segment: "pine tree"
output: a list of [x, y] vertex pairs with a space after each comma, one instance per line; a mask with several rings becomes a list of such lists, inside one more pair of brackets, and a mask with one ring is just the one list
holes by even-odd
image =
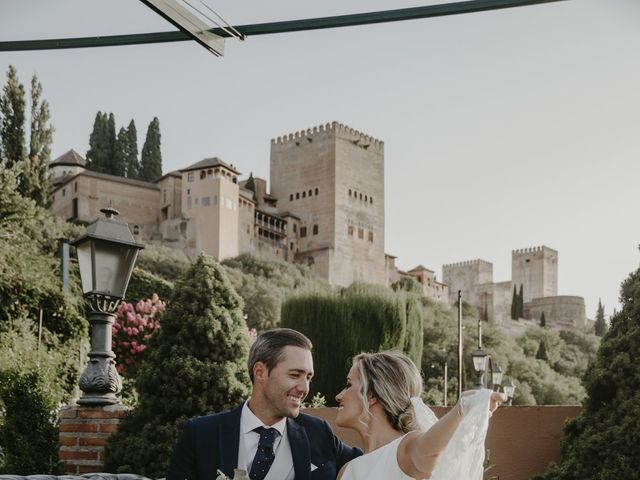
[[25, 159], [26, 153], [24, 124], [25, 126], [25, 92], [24, 87], [19, 81], [15, 67], [10, 64], [7, 74], [7, 80], [0, 97], [0, 160], [3, 166], [10, 168]]
[[251, 172], [249, 177], [246, 182], [244, 186], [245, 189], [253, 192], [253, 198], [255, 201], [256, 197], [255, 186], [255, 181], [253, 176]]
[[546, 326], [546, 320], [544, 311], [542, 311], [540, 318], [540, 327], [545, 328]]
[[139, 406], [120, 425], [117, 433], [110, 437], [106, 450], [106, 470], [114, 472], [136, 472], [151, 478], [159, 478], [165, 475], [171, 450], [183, 422], [190, 417], [226, 410], [238, 405], [249, 395], [249, 384], [246, 364], [248, 353], [248, 334], [242, 311], [242, 301], [233, 288], [221, 266], [205, 255], [200, 255], [174, 288], [174, 293], [163, 316], [160, 330], [151, 337], [146, 361], [139, 374], [136, 387], [139, 393]]
[[566, 425], [560, 465], [553, 465], [544, 475], [533, 477], [538, 480], [589, 480], [637, 478], [640, 468], [640, 361], [640, 268], [623, 283], [621, 293], [622, 310], [612, 317], [608, 331], [603, 337], [596, 359], [587, 370], [583, 381], [587, 394], [580, 415]]
[[126, 131], [126, 146], [124, 150], [125, 154], [126, 176], [127, 178], [138, 179], [140, 167], [138, 158], [137, 131], [133, 118], [130, 122]]
[[141, 155], [141, 165], [139, 179], [151, 182], [162, 176], [161, 138], [159, 123], [158, 117], [154, 117], [147, 130], [146, 136]]
[[604, 307], [602, 303], [600, 298], [597, 309], [596, 319], [594, 327], [596, 336], [603, 337], [607, 330], [607, 327], [605, 319]]
[[515, 284], [514, 284], [512, 300], [511, 307], [511, 319], [517, 320], [518, 316], [518, 302], [519, 298], [517, 292]]

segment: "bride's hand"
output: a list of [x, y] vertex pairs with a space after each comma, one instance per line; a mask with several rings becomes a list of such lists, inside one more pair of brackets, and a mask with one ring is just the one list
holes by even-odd
[[491, 395], [490, 402], [490, 415], [503, 403], [507, 400], [507, 398], [505, 394], [497, 392], [493, 392]]

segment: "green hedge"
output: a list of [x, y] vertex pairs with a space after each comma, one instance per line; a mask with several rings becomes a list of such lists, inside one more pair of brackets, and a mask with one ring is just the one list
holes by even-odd
[[371, 285], [356, 284], [336, 292], [318, 291], [301, 293], [287, 299], [282, 306], [281, 326], [299, 330], [309, 337], [314, 345], [315, 376], [311, 386], [310, 397], [319, 392], [326, 397], [329, 404], [334, 404], [334, 396], [341, 390], [351, 363], [351, 358], [358, 353], [388, 350], [398, 350], [407, 353], [420, 367], [423, 347], [423, 316], [419, 298], [413, 294], [393, 291]]
[[126, 293], [125, 300], [134, 304], [140, 300], [145, 300], [152, 297], [155, 292], [161, 299], [165, 301], [170, 297], [173, 288], [173, 284], [157, 275], [140, 268], [136, 267], [133, 271]]

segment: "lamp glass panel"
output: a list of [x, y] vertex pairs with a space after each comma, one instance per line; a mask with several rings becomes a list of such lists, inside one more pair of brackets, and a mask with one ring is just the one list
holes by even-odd
[[86, 240], [76, 246], [76, 249], [79, 267], [82, 285], [82, 289], [84, 294], [91, 292], [94, 288], [93, 283], [92, 261], [91, 252], [91, 247], [92, 241], [88, 237]]
[[492, 380], [494, 385], [500, 385], [502, 382], [502, 378], [503, 374], [501, 370], [498, 368], [494, 368], [492, 372]]
[[474, 367], [476, 371], [481, 372], [485, 371], [486, 367], [485, 363], [486, 361], [486, 355], [476, 355], [474, 352], [473, 359]]
[[136, 259], [137, 249], [118, 243], [96, 240], [95, 252], [96, 284], [96, 292], [112, 296], [122, 298], [128, 282], [128, 277], [131, 265]]

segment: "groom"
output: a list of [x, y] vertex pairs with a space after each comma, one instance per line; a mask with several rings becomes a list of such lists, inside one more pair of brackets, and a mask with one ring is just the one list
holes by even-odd
[[362, 454], [361, 450], [344, 445], [333, 433], [326, 421], [300, 412], [300, 407], [309, 390], [309, 383], [313, 375], [312, 344], [306, 336], [294, 330], [282, 328], [268, 331], [259, 336], [252, 346], [249, 354], [248, 369], [253, 388], [249, 400], [232, 411], [188, 419], [174, 448], [166, 480], [214, 480], [218, 469], [232, 479], [235, 467], [246, 470], [251, 480], [334, 480], [343, 464]]

